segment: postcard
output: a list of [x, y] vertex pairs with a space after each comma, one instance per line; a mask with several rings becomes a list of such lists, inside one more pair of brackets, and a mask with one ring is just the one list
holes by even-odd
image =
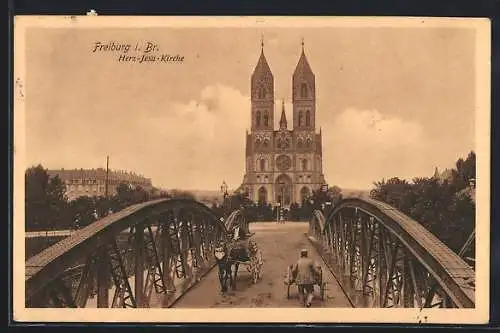
[[490, 137], [490, 21], [482, 18], [367, 17], [106, 17], [94, 12], [84, 16], [16, 16], [14, 25], [13, 194], [13, 319], [20, 322], [147, 322], [170, 323], [219, 322], [329, 323], [487, 323], [489, 315]]

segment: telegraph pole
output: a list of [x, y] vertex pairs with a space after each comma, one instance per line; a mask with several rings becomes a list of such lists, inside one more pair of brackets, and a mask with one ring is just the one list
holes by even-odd
[[108, 182], [109, 166], [109, 155], [107, 156], [106, 169], [105, 186], [105, 197], [108, 198]]

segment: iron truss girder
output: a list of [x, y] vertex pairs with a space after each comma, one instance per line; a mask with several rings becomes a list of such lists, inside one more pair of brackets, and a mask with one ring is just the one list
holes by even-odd
[[[334, 210], [326, 222], [322, 214], [318, 210], [314, 213], [310, 222], [309, 233], [331, 260], [328, 265], [337, 267], [333, 270], [339, 272], [342, 283], [348, 285], [352, 297], [364, 299], [357, 305], [373, 307], [470, 307], [474, 304], [454, 285], [434, 271], [429, 269], [429, 264], [422, 260], [422, 256], [417, 256], [414, 248], [404, 239], [404, 235], [387, 222], [388, 217], [371, 213], [366, 207], [352, 204]], [[404, 225], [403, 230], [412, 226]], [[423, 237], [431, 238], [426, 233]], [[407, 223], [404, 219], [400, 224]], [[425, 232], [420, 229], [421, 234]]]

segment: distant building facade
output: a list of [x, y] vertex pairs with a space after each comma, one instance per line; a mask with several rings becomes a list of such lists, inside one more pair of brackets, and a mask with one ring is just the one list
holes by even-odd
[[239, 190], [246, 191], [254, 202], [277, 204], [287, 207], [292, 203], [301, 203], [312, 194], [313, 190], [320, 188], [325, 182], [322, 167], [322, 138], [321, 131], [317, 134], [315, 125], [316, 115], [316, 95], [315, 76], [309, 64], [302, 44], [302, 51], [293, 75], [292, 80], [293, 126], [289, 130], [285, 112], [284, 101], [281, 106], [281, 115], [279, 123], [279, 129], [274, 129], [275, 98], [274, 91], [274, 78], [263, 51], [263, 47], [257, 64], [251, 77], [251, 132], [246, 134], [246, 170], [243, 182]]
[[[106, 193], [106, 170], [102, 168], [96, 169], [78, 169], [68, 170], [64, 169], [56, 170], [48, 170], [48, 173], [51, 178], [57, 175], [66, 186], [66, 196], [70, 201], [82, 196], [104, 196]], [[125, 183], [135, 187], [139, 186], [148, 191], [153, 188], [151, 180], [135, 173], [124, 171], [113, 171], [109, 170], [108, 175], [108, 195], [112, 195], [116, 194], [116, 188], [121, 183]]]

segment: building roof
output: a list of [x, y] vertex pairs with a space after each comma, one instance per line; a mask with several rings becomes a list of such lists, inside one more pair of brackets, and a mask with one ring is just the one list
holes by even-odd
[[[96, 169], [68, 169], [50, 170], [46, 170], [50, 178], [57, 176], [63, 181], [67, 181], [77, 179], [87, 179], [106, 180], [106, 170], [102, 168], [98, 168]], [[151, 179], [145, 177], [132, 172], [124, 171], [110, 170], [108, 174], [108, 180], [113, 181], [121, 181], [134, 183], [135, 182], [147, 183], [151, 184]]]
[[256, 66], [252, 75], [252, 77], [259, 75], [263, 75], [273, 77], [271, 70], [264, 54], [263, 48], [262, 47], [261, 53]]
[[306, 56], [305, 53], [303, 43], [302, 45], [302, 50], [301, 55], [298, 62], [293, 74], [294, 79], [295, 78], [300, 78], [304, 79], [309, 78], [314, 78], [314, 74], [310, 66]]

